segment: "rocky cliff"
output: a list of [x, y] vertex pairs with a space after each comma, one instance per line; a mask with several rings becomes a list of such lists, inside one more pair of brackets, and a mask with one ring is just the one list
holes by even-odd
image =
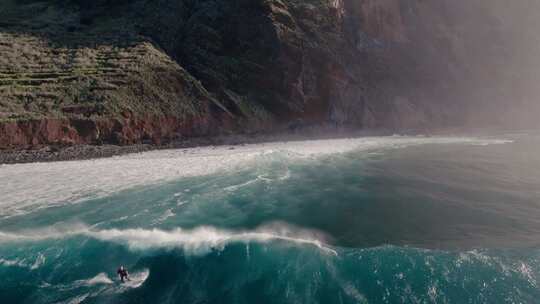
[[[507, 1], [391, 0], [98, 0], [0, 0], [0, 149], [28, 148], [50, 145], [153, 142], [158, 144], [172, 139], [228, 133], [267, 131], [321, 124], [367, 129], [420, 130], [427, 128], [503, 123], [529, 113], [537, 113], [535, 81], [538, 71], [539, 40], [536, 28], [540, 5], [531, 0]], [[515, 116], [501, 116], [511, 108]]]

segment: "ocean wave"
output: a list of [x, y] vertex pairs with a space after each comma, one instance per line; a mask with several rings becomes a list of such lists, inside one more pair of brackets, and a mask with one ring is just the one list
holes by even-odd
[[312, 246], [328, 254], [337, 255], [337, 252], [324, 242], [325, 236], [320, 232], [313, 230], [303, 229], [280, 223], [272, 223], [251, 231], [236, 231], [204, 226], [189, 230], [180, 228], [169, 230], [135, 228], [131, 229], [111, 229], [97, 230], [81, 225], [66, 226], [61, 228], [56, 227], [12, 233], [0, 232], [0, 243], [25, 242], [32, 242], [83, 236], [106, 242], [111, 242], [125, 245], [132, 250], [141, 250], [165, 248], [171, 249], [176, 248], [184, 250], [186, 254], [199, 255], [208, 253], [214, 250], [223, 250], [226, 245], [233, 243], [266, 243], [274, 241], [283, 241], [295, 244]]
[[0, 193], [2, 197], [0, 204], [0, 218], [6, 218], [25, 214], [46, 208], [81, 202], [90, 199], [103, 197], [138, 186], [157, 184], [184, 177], [203, 176], [248, 165], [275, 155], [281, 160], [316, 157], [353, 151], [367, 151], [395, 149], [416, 145], [433, 144], [460, 144], [483, 145], [511, 143], [509, 140], [466, 137], [373, 137], [361, 138], [268, 143], [241, 146], [231, 150], [227, 147], [208, 147], [179, 150], [163, 150], [94, 160], [6, 165], [0, 166]]

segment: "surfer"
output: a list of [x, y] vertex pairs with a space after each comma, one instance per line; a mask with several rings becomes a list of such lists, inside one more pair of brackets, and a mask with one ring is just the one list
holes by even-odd
[[117, 271], [118, 276], [119, 276], [122, 283], [126, 282], [125, 281], [125, 280], [129, 280], [129, 274], [126, 268], [123, 267], [125, 266], [120, 266], [120, 267]]

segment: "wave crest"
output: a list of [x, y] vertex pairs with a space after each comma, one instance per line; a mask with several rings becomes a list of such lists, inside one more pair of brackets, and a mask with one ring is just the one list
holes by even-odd
[[313, 246], [329, 254], [337, 255], [336, 251], [325, 244], [326, 237], [321, 233], [315, 230], [303, 229], [280, 223], [273, 223], [253, 230], [241, 231], [226, 230], [208, 226], [203, 226], [192, 229], [185, 229], [179, 228], [171, 230], [135, 228], [131, 229], [109, 229], [97, 230], [80, 225], [59, 228], [50, 228], [13, 233], [0, 232], [0, 243], [38, 241], [83, 236], [106, 242], [112, 242], [125, 245], [132, 250], [141, 250], [165, 248], [178, 248], [184, 250], [186, 254], [198, 255], [207, 253], [213, 250], [221, 250], [227, 245], [233, 243], [266, 243], [274, 241], [283, 241], [296, 244]]

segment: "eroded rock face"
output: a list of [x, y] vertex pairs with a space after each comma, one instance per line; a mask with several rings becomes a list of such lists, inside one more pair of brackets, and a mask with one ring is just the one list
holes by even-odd
[[[219, 135], [219, 127], [207, 119], [191, 120], [182, 120], [175, 117], [148, 116], [146, 117], [136, 117], [92, 120], [84, 119], [42, 119], [0, 123], [0, 149], [36, 149], [48, 145], [56, 145], [61, 146], [81, 144], [101, 144], [105, 143], [123, 145], [142, 143], [149, 143], [158, 145], [166, 143], [172, 140], [205, 135]], [[223, 122], [219, 125], [227, 125], [227, 122]]]
[[[473, 112], [481, 110], [481, 100], [496, 100], [501, 91], [489, 89], [479, 93], [484, 88], [500, 87], [502, 82], [509, 86], [511, 76], [496, 68], [499, 63], [508, 59], [510, 42], [504, 39], [504, 28], [497, 23], [498, 13], [488, 9], [492, 2], [479, 0], [458, 3], [446, 0], [423, 1], [413, 0], [327, 0], [309, 2], [289, 0], [285, 1], [239, 1], [235, 2], [207, 1], [191, 6], [192, 23], [188, 23], [185, 43], [176, 47], [172, 52], [184, 62], [188, 70], [201, 79], [209, 90], [224, 98], [223, 102], [236, 113], [243, 114], [227, 97], [220, 93], [224, 87], [266, 111], [279, 123], [303, 121], [307, 123], [328, 123], [366, 128], [414, 129], [464, 124], [479, 117]], [[205, 55], [204, 59], [198, 60], [197, 51]], [[215, 62], [233, 62], [224, 65]]]
[[364, 104], [364, 111], [341, 110], [345, 114], [354, 113], [348, 117], [340, 116], [342, 121], [355, 123], [359, 121], [357, 113], [372, 112], [378, 125], [402, 129], [413, 129], [459, 125], [478, 125], [503, 123], [498, 117], [508, 117], [506, 108], [516, 109], [512, 119], [516, 121], [521, 120], [530, 110], [535, 109], [535, 100], [539, 93], [527, 80], [527, 75], [538, 75], [540, 67], [535, 54], [540, 54], [540, 35], [531, 32], [538, 24], [540, 4], [527, 0], [521, 0], [513, 2], [494, 0], [453, 1], [447, 0], [419, 1], [415, 0], [344, 0], [345, 12], [343, 34], [350, 53], [344, 52], [342, 66], [355, 81], [357, 94], [363, 96], [363, 104], [345, 96], [338, 104], [349, 106]]

